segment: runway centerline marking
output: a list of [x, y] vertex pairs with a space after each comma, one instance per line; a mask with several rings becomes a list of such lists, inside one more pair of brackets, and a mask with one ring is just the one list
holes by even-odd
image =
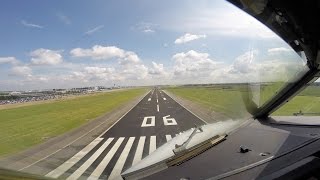
[[159, 105], [157, 105], [157, 112], [159, 112]]
[[166, 98], [163, 98], [163, 100], [166, 100]]

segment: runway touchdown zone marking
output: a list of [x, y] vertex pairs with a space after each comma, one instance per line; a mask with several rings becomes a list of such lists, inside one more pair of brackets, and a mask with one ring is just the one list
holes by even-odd
[[102, 138], [96, 138], [96, 139], [86, 146], [86, 147], [76, 154], [71, 158], [67, 161], [58, 167], [57, 168], [46, 175], [48, 177], [57, 178], [67, 171], [69, 169], [75, 164], [79, 161], [88, 153], [100, 142], [104, 139]]
[[[110, 179], [118, 179], [122, 177], [120, 175], [123, 170], [124, 166], [126, 162], [133, 165], [137, 164], [142, 158], [142, 155], [145, 148], [149, 154], [153, 152], [157, 149], [157, 137], [155, 136], [145, 137], [147, 136], [141, 136], [139, 137], [123, 137], [117, 138], [111, 137], [106, 140], [86, 161], [80, 161], [84, 156], [80, 158], [79, 154], [88, 154], [94, 147], [93, 145], [97, 146], [98, 145], [97, 141], [102, 141], [100, 140], [104, 138], [97, 138], [96, 141], [94, 140], [95, 143], [90, 144], [84, 148], [78, 153], [65, 162], [60, 166], [46, 175], [48, 177], [54, 178], [58, 178], [62, 175], [68, 176], [67, 179], [84, 179], [82, 178], [93, 180], [99, 179], [100, 177], [106, 179], [107, 176], [109, 180]], [[110, 170], [109, 174], [102, 174], [108, 165], [117, 152], [121, 152], [119, 157], [116, 161], [114, 167]], [[103, 159], [96, 168], [88, 177], [85, 176], [89, 174], [90, 168], [93, 164], [98, 158], [104, 158]], [[114, 141], [116, 141], [109, 151], [104, 157], [101, 157], [101, 155], [110, 145]], [[72, 168], [74, 164], [78, 163], [81, 162], [81, 166], [77, 169]], [[132, 155], [134, 156], [132, 162], [127, 162], [131, 153], [136, 152]], [[71, 168], [74, 170], [71, 175], [66, 174], [65, 173]], [[165, 135], [167, 142], [173, 137], [170, 135]], [[123, 149], [119, 149], [123, 142], [127, 143]], [[149, 139], [149, 146], [145, 146], [146, 139]], [[90, 145], [91, 150], [88, 153], [88, 146]], [[61, 171], [61, 167], [69, 167]], [[138, 145], [137, 143], [134, 147], [134, 141], [138, 141]], [[77, 161], [72, 161], [77, 158]], [[56, 174], [59, 172], [59, 175]]]

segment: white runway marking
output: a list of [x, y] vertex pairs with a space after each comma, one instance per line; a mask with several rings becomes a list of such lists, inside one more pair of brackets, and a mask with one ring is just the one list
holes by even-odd
[[172, 139], [172, 136], [170, 135], [166, 135], [166, 141], [168, 141]]
[[166, 98], [163, 98], [163, 100], [166, 100]]
[[170, 118], [170, 115], [166, 115], [168, 116], [164, 116], [163, 119], [164, 125], [168, 126], [169, 125], [177, 125], [177, 123], [175, 119], [174, 118]]
[[[77, 154], [56, 169], [55, 172], [60, 174], [55, 174], [56, 178], [71, 170], [72, 174], [66, 179], [84, 179], [89, 174], [85, 171], [88, 171], [96, 160], [99, 158], [103, 158], [103, 159], [93, 172], [88, 179], [99, 179], [99, 177], [103, 178], [114, 179], [121, 179], [121, 173], [125, 164], [130, 163], [133, 165], [137, 164], [142, 158], [144, 149], [148, 150], [150, 154], [156, 150], [157, 146], [157, 136], [150, 136], [149, 146], [146, 148], [145, 144], [147, 137], [142, 135], [139, 139], [138, 143], [134, 147], [134, 143], [137, 137], [130, 137], [123, 148], [124, 149], [120, 149], [121, 145], [127, 138], [125, 137], [120, 137], [111, 148], [108, 152], [105, 151], [115, 139], [114, 137], [108, 139], [85, 161], [81, 160], [85, 155], [79, 155], [81, 151], [81, 153], [88, 152], [92, 151], [93, 147], [97, 146], [102, 139], [103, 138], [98, 138], [83, 149]], [[121, 153], [116, 161], [115, 165], [112, 167], [111, 172], [106, 172], [105, 170], [109, 165], [110, 161], [115, 158], [114, 157], [119, 150]], [[166, 141], [170, 141], [172, 139], [172, 135], [165, 135]], [[132, 157], [134, 154], [132, 162], [127, 162], [130, 152]], [[79, 163], [81, 162], [80, 167], [72, 168], [74, 164]], [[57, 170], [61, 170], [61, 167], [64, 167], [62, 172]], [[103, 157], [102, 157], [102, 153], [107, 154]], [[54, 175], [53, 171], [48, 174]]]
[[138, 144], [134, 157], [132, 164], [133, 165], [134, 165], [142, 159], [143, 151], [146, 138], [146, 136], [141, 136], [139, 140]]
[[92, 173], [88, 179], [99, 179], [100, 176], [112, 158], [116, 152], [117, 150], [120, 146], [124, 139], [124, 137], [120, 137], [111, 149], [104, 158], [98, 166]]
[[157, 112], [159, 112], [159, 105], [157, 105]]
[[94, 161], [98, 158], [108, 145], [112, 142], [114, 138], [110, 138], [96, 151], [95, 152], [85, 163], [81, 165], [82, 166], [78, 168], [72, 175], [67, 178], [68, 180], [77, 179], [91, 166]]
[[118, 159], [118, 160], [113, 168], [113, 169], [108, 179], [112, 180], [115, 179], [122, 179], [120, 175], [120, 174], [122, 170], [126, 160], [128, 156], [132, 146], [135, 139], [135, 137], [130, 137], [128, 141], [119, 158]]
[[148, 98], [148, 101], [151, 101], [151, 98]]
[[49, 177], [53, 178], [57, 178], [64, 173], [81, 159], [96, 146], [99, 142], [103, 140], [103, 138], [99, 138], [101, 137], [97, 138], [89, 144], [79, 152], [76, 154], [71, 158], [55, 169], [47, 174], [46, 176]]
[[[144, 117], [141, 127], [146, 127], [155, 126], [155, 116], [146, 116], [148, 117]], [[148, 122], [148, 118], [149, 119], [151, 120], [149, 124]]]
[[151, 136], [150, 138], [149, 153], [150, 154], [154, 151], [156, 150], [156, 136]]
[[157, 102], [158, 104], [158, 100], [157, 98]]

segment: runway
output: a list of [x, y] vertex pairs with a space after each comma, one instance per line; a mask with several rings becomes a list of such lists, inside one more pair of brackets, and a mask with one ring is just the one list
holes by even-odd
[[155, 87], [132, 109], [107, 131], [102, 134], [74, 155], [46, 175], [48, 177], [66, 179], [122, 179], [120, 173], [138, 162], [175, 136], [182, 132], [195, 126], [204, 124], [206, 123], [187, 110], [169, 96], [163, 91]]

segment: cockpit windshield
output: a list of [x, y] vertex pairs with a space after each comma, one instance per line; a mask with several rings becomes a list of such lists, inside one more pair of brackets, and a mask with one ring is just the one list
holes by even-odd
[[[0, 59], [0, 167], [52, 178], [72, 179], [93, 177], [98, 178], [115, 177], [160, 147], [174, 137], [187, 131], [194, 132], [195, 136], [207, 136], [200, 127], [206, 124], [228, 121], [230, 126], [240, 125], [232, 122], [244, 121], [252, 117], [248, 103], [255, 108], [262, 108], [287, 85], [295, 82], [309, 70], [304, 53], [298, 54], [276, 34], [257, 20], [228, 2], [220, 0], [216, 1], [205, 0], [195, 1], [188, 0], [168, 1], [77, 1], [11, 1], [3, 1], [0, 10], [1, 36]], [[277, 115], [289, 115], [279, 109]], [[182, 147], [181, 143], [174, 147]]]

